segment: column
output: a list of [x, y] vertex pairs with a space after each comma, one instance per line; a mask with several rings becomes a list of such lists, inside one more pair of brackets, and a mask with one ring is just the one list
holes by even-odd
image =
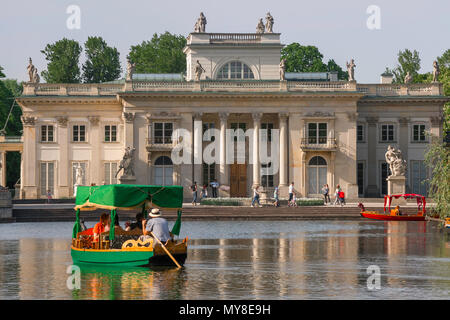
[[262, 113], [254, 113], [252, 114], [253, 122], [253, 183], [252, 187], [256, 187], [260, 185], [261, 184], [260, 173], [261, 172], [260, 167], [259, 141], [259, 130], [261, 125], [260, 120], [261, 122]]
[[219, 113], [220, 123], [220, 157], [219, 172], [220, 170], [219, 179], [219, 184], [222, 185], [228, 185], [228, 176], [226, 160], [226, 131], [227, 125], [228, 113]]
[[1, 164], [1, 169], [0, 167], [1, 173], [1, 183], [3, 187], [6, 187], [6, 168], [7, 170], [6, 161], [6, 151], [2, 151], [4, 152], [0, 152]]
[[[88, 185], [91, 183], [95, 183], [98, 185], [100, 185], [102, 181], [101, 175], [103, 171], [101, 160], [100, 149], [101, 151], [101, 143], [104, 132], [101, 131], [99, 123], [101, 118], [97, 116], [90, 116], [88, 118], [90, 122], [90, 135], [89, 140], [92, 148], [91, 155], [91, 160], [88, 164], [88, 167], [90, 174], [89, 178], [85, 172], [86, 184]], [[100, 171], [99, 168], [102, 168]]]
[[70, 162], [68, 149], [69, 139], [67, 124], [68, 120], [68, 116], [61, 116], [57, 118], [58, 125], [57, 132], [57, 142], [59, 146], [59, 157], [60, 155], [58, 170], [59, 174], [58, 175], [58, 188], [55, 188], [55, 191], [58, 192], [58, 197], [67, 197], [71, 196], [70, 191], [70, 185], [71, 168], [69, 168]]
[[368, 158], [367, 164], [368, 182], [367, 192], [366, 197], [379, 197], [379, 191], [376, 172], [377, 172], [376, 145], [377, 147], [377, 129], [378, 117], [367, 117], [366, 120], [368, 125], [367, 136]]
[[24, 191], [25, 198], [29, 199], [38, 198], [38, 190], [37, 179], [39, 172], [40, 168], [37, 162], [36, 157], [36, 143], [37, 135], [36, 124], [37, 118], [32, 116], [23, 115], [21, 118], [23, 125], [23, 160], [24, 162], [23, 167], [24, 169], [22, 175], [21, 186]]
[[288, 179], [287, 175], [289, 166], [288, 163], [288, 157], [287, 150], [288, 152], [287, 137], [287, 125], [288, 113], [280, 113], [279, 116], [280, 139], [279, 144], [280, 151], [279, 172], [279, 186], [288, 186]]
[[202, 178], [202, 166], [203, 162], [202, 155], [203, 134], [202, 119], [202, 113], [194, 113], [193, 118], [194, 122], [193, 143], [193, 152], [194, 160], [193, 164], [194, 168], [194, 181], [196, 181], [198, 186], [203, 185]]
[[128, 147], [134, 147], [134, 122], [135, 114], [131, 112], [123, 112], [123, 114], [122, 115], [125, 123], [124, 130], [124, 144], [125, 148]]

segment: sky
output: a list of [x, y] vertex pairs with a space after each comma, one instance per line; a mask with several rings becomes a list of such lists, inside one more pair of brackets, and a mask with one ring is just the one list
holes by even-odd
[[[202, 0], [129, 0], [125, 1], [107, 0], [19, 0], [9, 1], [3, 0], [0, 9], [0, 63], [7, 77], [27, 82], [27, 64], [30, 56], [39, 72], [46, 69], [47, 62], [41, 51], [49, 43], [65, 38], [77, 40], [82, 46], [89, 36], [102, 36], [108, 44], [119, 49], [122, 69], [126, 70], [126, 57], [131, 47], [151, 38], [154, 33], [170, 32], [187, 36], [193, 29], [200, 12], [204, 13], [207, 19], [206, 32], [231, 33], [254, 33], [259, 20], [269, 11], [274, 18], [273, 32], [281, 33], [282, 44], [298, 43], [318, 47], [326, 62], [333, 58], [345, 71], [345, 65], [351, 58], [355, 58], [355, 79], [361, 83], [377, 83], [386, 67], [393, 68], [397, 66], [397, 53], [403, 49], [417, 50], [421, 59], [421, 72], [431, 72], [433, 61], [450, 47], [450, 0], [340, 0], [336, 1], [268, 0]], [[74, 23], [73, 11], [66, 13], [70, 5], [77, 5], [80, 11], [79, 28], [68, 28], [67, 21]], [[80, 60], [80, 66], [84, 59], [84, 51]], [[377, 11], [370, 10], [374, 5]]]

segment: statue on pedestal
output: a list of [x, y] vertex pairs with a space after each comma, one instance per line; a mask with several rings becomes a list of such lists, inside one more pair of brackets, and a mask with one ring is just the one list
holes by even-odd
[[269, 33], [273, 33], [273, 29], [274, 19], [271, 15], [269, 11], [266, 16], [266, 32]]
[[263, 20], [261, 17], [257, 25], [256, 29], [256, 33], [262, 34], [263, 32], [264, 34], [265, 27], [263, 21]]
[[130, 57], [127, 57], [127, 74], [126, 79], [127, 81], [131, 81], [135, 70], [136, 63], [132, 63]]
[[354, 59], [351, 59], [350, 63], [346, 63], [348, 75], [349, 79], [347, 80], [351, 81], [355, 81], [354, 74], [354, 69], [356, 66], [354, 62]]
[[29, 82], [32, 83], [39, 83], [40, 81], [40, 77], [39, 77], [37, 68], [32, 64], [32, 60], [30, 56], [29, 60], [29, 64], [27, 68], [29, 77]]
[[116, 178], [118, 174], [123, 168], [124, 172], [124, 176], [134, 176], [134, 170], [133, 166], [134, 158], [134, 154], [135, 148], [127, 147], [124, 154], [123, 158], [120, 162], [118, 171], [116, 172], [115, 176]]
[[431, 81], [435, 82], [439, 82], [439, 77], [440, 71], [439, 66], [437, 61], [434, 61], [433, 64], [433, 80]]
[[194, 27], [194, 32], [197, 33], [204, 33], [206, 29], [206, 26], [207, 22], [206, 18], [203, 13], [202, 11], [200, 14], [200, 16], [197, 20]]
[[385, 155], [386, 162], [388, 163], [391, 173], [390, 177], [391, 176], [404, 176], [406, 172], [406, 160], [403, 159], [402, 152], [398, 149], [394, 148], [389, 145], [387, 151]]
[[199, 81], [203, 72], [207, 72], [205, 70], [200, 63], [198, 59], [196, 62], [195, 70], [194, 68], [195, 77], [195, 81]]
[[280, 80], [285, 80], [285, 76], [286, 64], [286, 59], [282, 59], [280, 63]]

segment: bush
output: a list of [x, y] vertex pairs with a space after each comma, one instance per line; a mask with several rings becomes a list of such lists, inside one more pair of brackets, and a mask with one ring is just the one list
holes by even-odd
[[228, 206], [241, 206], [245, 205], [245, 202], [251, 201], [251, 198], [205, 198], [201, 200], [200, 204], [203, 205]]

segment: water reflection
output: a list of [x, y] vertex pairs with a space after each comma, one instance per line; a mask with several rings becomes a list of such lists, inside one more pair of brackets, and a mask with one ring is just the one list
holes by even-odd
[[[185, 267], [180, 270], [173, 268], [96, 268], [81, 266], [81, 289], [72, 291], [66, 288], [67, 268], [72, 263], [66, 238], [0, 240], [0, 299], [312, 299], [356, 299], [396, 299], [447, 299], [450, 288], [450, 234], [431, 223], [417, 222], [311, 222], [240, 222], [227, 222], [209, 223], [210, 232], [205, 239], [201, 223], [187, 222], [182, 227], [192, 232]], [[382, 290], [368, 291], [366, 268], [371, 265], [379, 265], [382, 275]], [[227, 238], [226, 228], [234, 232]]]

